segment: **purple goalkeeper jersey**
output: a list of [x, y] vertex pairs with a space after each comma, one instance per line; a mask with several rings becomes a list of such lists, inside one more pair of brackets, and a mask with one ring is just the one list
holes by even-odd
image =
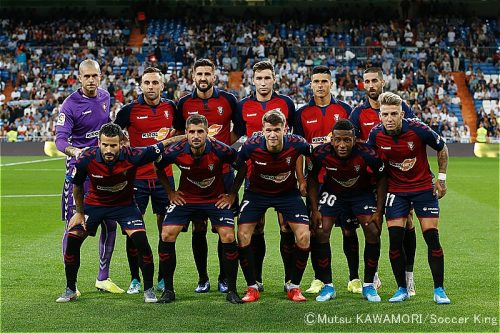
[[110, 97], [109, 93], [105, 90], [98, 88], [97, 97], [89, 97], [84, 95], [81, 89], [79, 89], [66, 98], [61, 107], [56, 124], [56, 145], [58, 149], [63, 152], [68, 145], [80, 148], [88, 147], [97, 145], [98, 137], [98, 132], [103, 124], [110, 122]]

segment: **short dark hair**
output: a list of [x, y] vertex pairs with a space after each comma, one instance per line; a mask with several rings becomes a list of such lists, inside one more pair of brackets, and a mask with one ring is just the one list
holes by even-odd
[[144, 69], [143, 74], [156, 73], [160, 74], [161, 77], [163, 73], [162, 72], [159, 68], [153, 67], [148, 67]]
[[286, 119], [284, 115], [281, 111], [276, 110], [272, 110], [265, 113], [262, 119], [262, 123], [268, 123], [274, 126], [281, 124], [285, 125], [286, 121]]
[[364, 70], [363, 75], [370, 73], [377, 73], [379, 78], [383, 79], [383, 72], [381, 68], [379, 67], [369, 67]]
[[333, 135], [333, 131], [338, 130], [343, 130], [352, 131], [352, 132], [355, 137], [355, 129], [353, 124], [347, 119], [339, 119], [335, 124], [333, 127], [332, 133]]
[[193, 71], [197, 70], [196, 69], [196, 68], [206, 66], [211, 67], [215, 72], [215, 66], [213, 62], [209, 59], [204, 58], [196, 60], [193, 66]]
[[326, 66], [321, 65], [313, 68], [311, 76], [315, 74], [328, 74], [331, 78], [331, 73], [328, 67]]
[[262, 71], [268, 69], [272, 71], [273, 76], [275, 76], [275, 72], [274, 67], [270, 61], [264, 60], [265, 61], [260, 61], [254, 64], [253, 69], [254, 76], [257, 71]]
[[103, 134], [107, 137], [113, 137], [118, 136], [120, 140], [124, 140], [124, 135], [123, 131], [120, 126], [114, 123], [107, 123], [103, 125], [102, 125], [99, 131], [99, 140]]
[[191, 124], [196, 125], [200, 125], [201, 123], [204, 127], [208, 128], [208, 121], [206, 117], [202, 115], [198, 114], [194, 114], [190, 116], [189, 116], [186, 121], [186, 128]]

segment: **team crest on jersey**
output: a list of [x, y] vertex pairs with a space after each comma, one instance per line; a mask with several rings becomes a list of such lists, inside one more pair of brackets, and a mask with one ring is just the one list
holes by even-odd
[[164, 114], [167, 119], [169, 118], [169, 111], [167, 110], [168, 111], [164, 111]]
[[103, 108], [103, 111], [106, 112], [107, 106], [107, 104], [105, 103], [102, 104]]
[[414, 143], [413, 141], [409, 141], [408, 143], [407, 141], [407, 144], [410, 150], [413, 151], [414, 149]]
[[339, 116], [340, 115], [336, 114], [334, 116], [335, 121], [338, 121], [339, 120]]
[[286, 162], [289, 166], [291, 162], [291, 157], [287, 157], [286, 160]]
[[223, 107], [222, 106], [218, 106], [217, 109], [219, 114], [222, 115], [223, 115], [224, 111]]
[[210, 171], [213, 171], [214, 167], [214, 164], [209, 164], [208, 167]]
[[356, 166], [355, 164], [355, 168], [354, 166], [356, 172], [359, 172], [360, 168], [360, 166], [358, 163]]

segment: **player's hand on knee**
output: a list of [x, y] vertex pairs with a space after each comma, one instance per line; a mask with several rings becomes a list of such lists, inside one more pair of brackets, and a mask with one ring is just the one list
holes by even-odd
[[231, 194], [225, 194], [225, 193], [218, 196], [219, 200], [215, 203], [215, 206], [220, 209], [229, 209], [233, 204], [235, 200], [236, 196], [237, 195]]
[[75, 213], [70, 220], [67, 226], [67, 230], [70, 230], [74, 227], [78, 225], [82, 225], [85, 231], [86, 229], [86, 227], [84, 214], [80, 213]]
[[172, 203], [178, 206], [181, 206], [187, 203], [183, 197], [184, 193], [181, 191], [173, 191], [175, 192], [171, 192], [169, 195], [168, 194], [170, 203]]
[[374, 213], [373, 213], [370, 218], [365, 224], [365, 226], [367, 226], [371, 223], [375, 223], [379, 230], [380, 228], [383, 220], [383, 216], [382, 212], [378, 212], [378, 211]]

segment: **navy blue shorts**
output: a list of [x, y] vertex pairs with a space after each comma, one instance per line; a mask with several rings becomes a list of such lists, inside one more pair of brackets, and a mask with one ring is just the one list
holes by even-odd
[[325, 191], [320, 194], [319, 203], [319, 209], [323, 217], [332, 217], [335, 221], [335, 225], [343, 228], [347, 228], [351, 229], [359, 227], [357, 218], [364, 216], [370, 216], [376, 212], [376, 200], [373, 192], [360, 192], [336, 194], [336, 195]]
[[[167, 196], [166, 192], [159, 179], [136, 179], [134, 183], [134, 194], [135, 200], [140, 211], [144, 215], [149, 202], [149, 198], [151, 197], [152, 209], [153, 213], [156, 214], [164, 215], [167, 207], [170, 203]], [[168, 180], [173, 190], [175, 187], [174, 180], [173, 176], [167, 176]]]
[[406, 219], [412, 207], [413, 207], [418, 218], [439, 218], [439, 205], [437, 196], [434, 193], [432, 189], [414, 192], [387, 193], [385, 214], [386, 216], [386, 220], [393, 220], [402, 218]]
[[[128, 206], [106, 206], [84, 205], [84, 210], [87, 232], [91, 236], [95, 236], [98, 226], [105, 220], [109, 220], [116, 221], [120, 226], [124, 235], [126, 230], [144, 230], [145, 226], [142, 217], [142, 215], [135, 203]], [[79, 225], [72, 228], [71, 230], [83, 230], [83, 226]]]
[[179, 206], [172, 204], [167, 208], [166, 215], [162, 225], [169, 225], [188, 226], [190, 221], [194, 220], [196, 221], [210, 219], [213, 227], [218, 226], [234, 228], [234, 216], [231, 209], [220, 209], [215, 206], [215, 203], [203, 204], [188, 203], [184, 205]]
[[283, 215], [284, 221], [286, 223], [299, 223], [309, 225], [309, 218], [306, 206], [302, 199], [298, 190], [276, 196], [271, 196], [246, 190], [244, 193], [240, 206], [240, 213], [238, 219], [238, 224], [251, 223], [256, 223], [260, 221], [262, 216], [264, 216], [268, 208], [274, 208]]

